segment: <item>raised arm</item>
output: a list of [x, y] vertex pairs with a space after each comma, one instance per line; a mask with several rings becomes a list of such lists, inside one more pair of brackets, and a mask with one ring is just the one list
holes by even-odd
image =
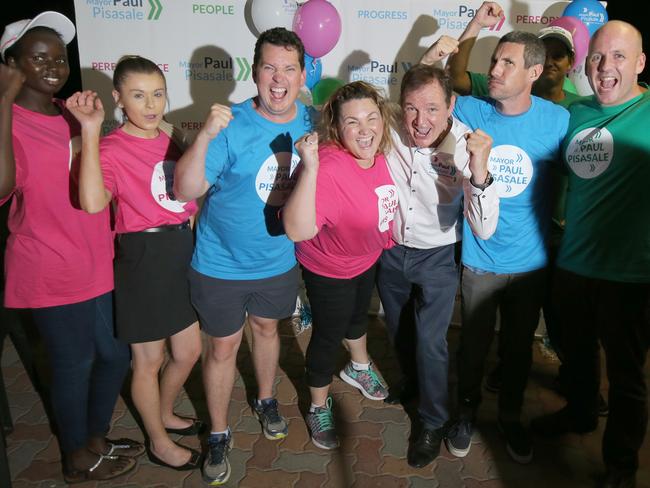
[[16, 98], [22, 87], [25, 78], [22, 72], [8, 65], [0, 64], [0, 199], [4, 198], [12, 192], [15, 186], [15, 161], [13, 149], [12, 132], [12, 106]]
[[318, 135], [314, 133], [307, 133], [294, 144], [301, 159], [301, 167], [298, 180], [282, 211], [282, 218], [286, 234], [292, 241], [297, 242], [313, 238], [319, 232], [316, 223], [316, 189], [319, 164], [318, 151]]
[[174, 194], [180, 201], [188, 201], [202, 196], [208, 189], [210, 185], [205, 176], [205, 161], [207, 150], [211, 140], [215, 138], [230, 122], [233, 118], [230, 107], [218, 104], [213, 104], [204, 125], [194, 141], [175, 165], [174, 186]]
[[112, 194], [105, 187], [100, 163], [99, 144], [102, 123], [104, 119], [104, 112], [103, 105], [96, 92], [88, 90], [83, 92], [77, 92], [66, 100], [66, 107], [80, 123], [82, 139], [81, 159], [79, 175], [79, 201], [82, 209], [89, 213], [97, 213], [105, 209], [111, 200]]
[[504, 14], [500, 5], [495, 2], [484, 2], [479, 8], [474, 16], [460, 37], [457, 51], [449, 58], [447, 65], [452, 78], [455, 91], [462, 95], [471, 95], [472, 87], [471, 79], [467, 71], [470, 55], [478, 35], [483, 28], [495, 26]]
[[492, 138], [482, 130], [478, 129], [472, 133], [466, 135], [470, 177], [464, 184], [464, 215], [473, 233], [481, 239], [489, 239], [495, 231], [498, 221], [499, 209], [499, 200], [495, 183], [491, 181], [491, 176], [488, 171], [488, 160], [492, 145]]

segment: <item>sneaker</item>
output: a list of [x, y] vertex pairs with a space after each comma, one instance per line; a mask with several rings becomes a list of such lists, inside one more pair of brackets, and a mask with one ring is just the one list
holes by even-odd
[[527, 429], [518, 421], [514, 421], [506, 422], [499, 419], [498, 424], [499, 431], [505, 438], [507, 452], [514, 461], [521, 464], [527, 464], [531, 462], [533, 457], [533, 450], [532, 439]]
[[231, 468], [228, 459], [228, 454], [232, 446], [232, 435], [230, 434], [210, 434], [208, 438], [208, 453], [204, 460], [202, 472], [202, 477], [205, 482], [212, 486], [218, 486], [227, 482], [231, 473]]
[[430, 429], [424, 428], [415, 442], [410, 445], [407, 456], [407, 462], [412, 467], [421, 468], [431, 463], [434, 459], [438, 457], [440, 450], [440, 445], [443, 438], [444, 429]]
[[263, 432], [265, 437], [270, 440], [277, 440], [286, 437], [288, 433], [288, 426], [286, 421], [279, 413], [277, 400], [272, 398], [263, 400], [260, 402], [254, 400], [252, 409], [254, 414], [261, 423]]
[[317, 407], [313, 412], [309, 412], [306, 417], [306, 422], [309, 429], [312, 441], [318, 448], [329, 450], [337, 448], [339, 445], [338, 439], [336, 435], [332, 411], [332, 398], [328, 397], [324, 407]]
[[501, 385], [501, 363], [498, 363], [492, 371], [486, 376], [484, 386], [487, 391], [494, 393], [498, 393], [500, 389]]
[[598, 423], [597, 416], [592, 419], [582, 419], [579, 423], [573, 420], [567, 406], [558, 411], [535, 418], [531, 422], [531, 428], [537, 434], [543, 437], [557, 437], [569, 433], [585, 434], [596, 430]]
[[359, 389], [364, 396], [371, 400], [384, 400], [388, 395], [387, 387], [383, 384], [378, 375], [373, 368], [372, 362], [369, 366], [367, 370], [358, 370], [354, 369], [351, 363], [348, 363], [343, 370], [340, 371], [340, 376], [343, 381]]
[[470, 452], [472, 433], [473, 429], [471, 421], [468, 419], [460, 418], [453, 423], [449, 428], [445, 437], [445, 444], [449, 452], [456, 457], [464, 457]]

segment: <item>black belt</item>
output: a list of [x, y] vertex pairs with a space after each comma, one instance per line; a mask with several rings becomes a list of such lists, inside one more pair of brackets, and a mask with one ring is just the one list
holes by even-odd
[[172, 231], [182, 230], [190, 228], [190, 224], [189, 220], [180, 224], [166, 225], [155, 227], [144, 229], [138, 232], [143, 232], [152, 233]]

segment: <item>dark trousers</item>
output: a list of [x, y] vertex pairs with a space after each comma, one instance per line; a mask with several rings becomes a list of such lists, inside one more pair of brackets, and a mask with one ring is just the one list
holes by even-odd
[[605, 353], [609, 386], [609, 413], [603, 439], [603, 458], [608, 468], [633, 473], [638, 467], [638, 452], [644, 440], [648, 422], [647, 392], [644, 371], [644, 367], [650, 343], [650, 283], [624, 283], [589, 278], [559, 269], [556, 274], [554, 298], [560, 313], [564, 335], [565, 365], [569, 385], [568, 398], [570, 412], [576, 422], [596, 423], [600, 375], [599, 350], [599, 339]]
[[303, 268], [303, 277], [312, 313], [312, 334], [306, 353], [306, 379], [308, 386], [317, 388], [326, 386], [331, 383], [341, 345], [343, 339], [357, 340], [367, 333], [367, 315], [375, 280], [376, 264], [368, 270], [352, 279], [340, 279], [321, 276]]
[[519, 420], [523, 401], [523, 397], [532, 360], [532, 344], [545, 289], [545, 270], [511, 274], [477, 273], [463, 267], [461, 288], [462, 296], [461, 308], [462, 324], [458, 354], [458, 390], [460, 415], [472, 418], [481, 400], [481, 386], [486, 358], [494, 335], [497, 308], [501, 316], [499, 345], [501, 354], [502, 378], [498, 401], [499, 415], [503, 420]]
[[[458, 266], [455, 256], [456, 244], [430, 249], [415, 249], [399, 245], [383, 252], [379, 262], [378, 279], [378, 290], [384, 308], [386, 325], [393, 344], [396, 348], [403, 374], [412, 377], [416, 375], [420, 392], [419, 414], [425, 427], [431, 429], [442, 427], [448, 419], [448, 356], [447, 333], [453, 310], [454, 301], [458, 286]], [[415, 326], [415, 337], [408, 331]], [[413, 364], [415, 358], [415, 374]]]
[[118, 341], [114, 336], [112, 293], [107, 293], [96, 298], [73, 304], [42, 308], [32, 310], [34, 320], [44, 342], [51, 370], [51, 403], [59, 434], [62, 451], [67, 453], [86, 446], [89, 437], [105, 435], [109, 430], [113, 409], [129, 366], [130, 359], [128, 346]]

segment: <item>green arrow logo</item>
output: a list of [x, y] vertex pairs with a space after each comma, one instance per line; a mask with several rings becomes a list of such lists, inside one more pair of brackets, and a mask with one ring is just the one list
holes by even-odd
[[246, 81], [249, 77], [251, 72], [251, 68], [246, 58], [240, 57], [236, 57], [235, 59], [237, 63], [239, 71], [236, 77], [236, 81]]
[[159, 0], [148, 0], [151, 8], [149, 13], [148, 16], [148, 20], [158, 20], [163, 9], [162, 5]]

